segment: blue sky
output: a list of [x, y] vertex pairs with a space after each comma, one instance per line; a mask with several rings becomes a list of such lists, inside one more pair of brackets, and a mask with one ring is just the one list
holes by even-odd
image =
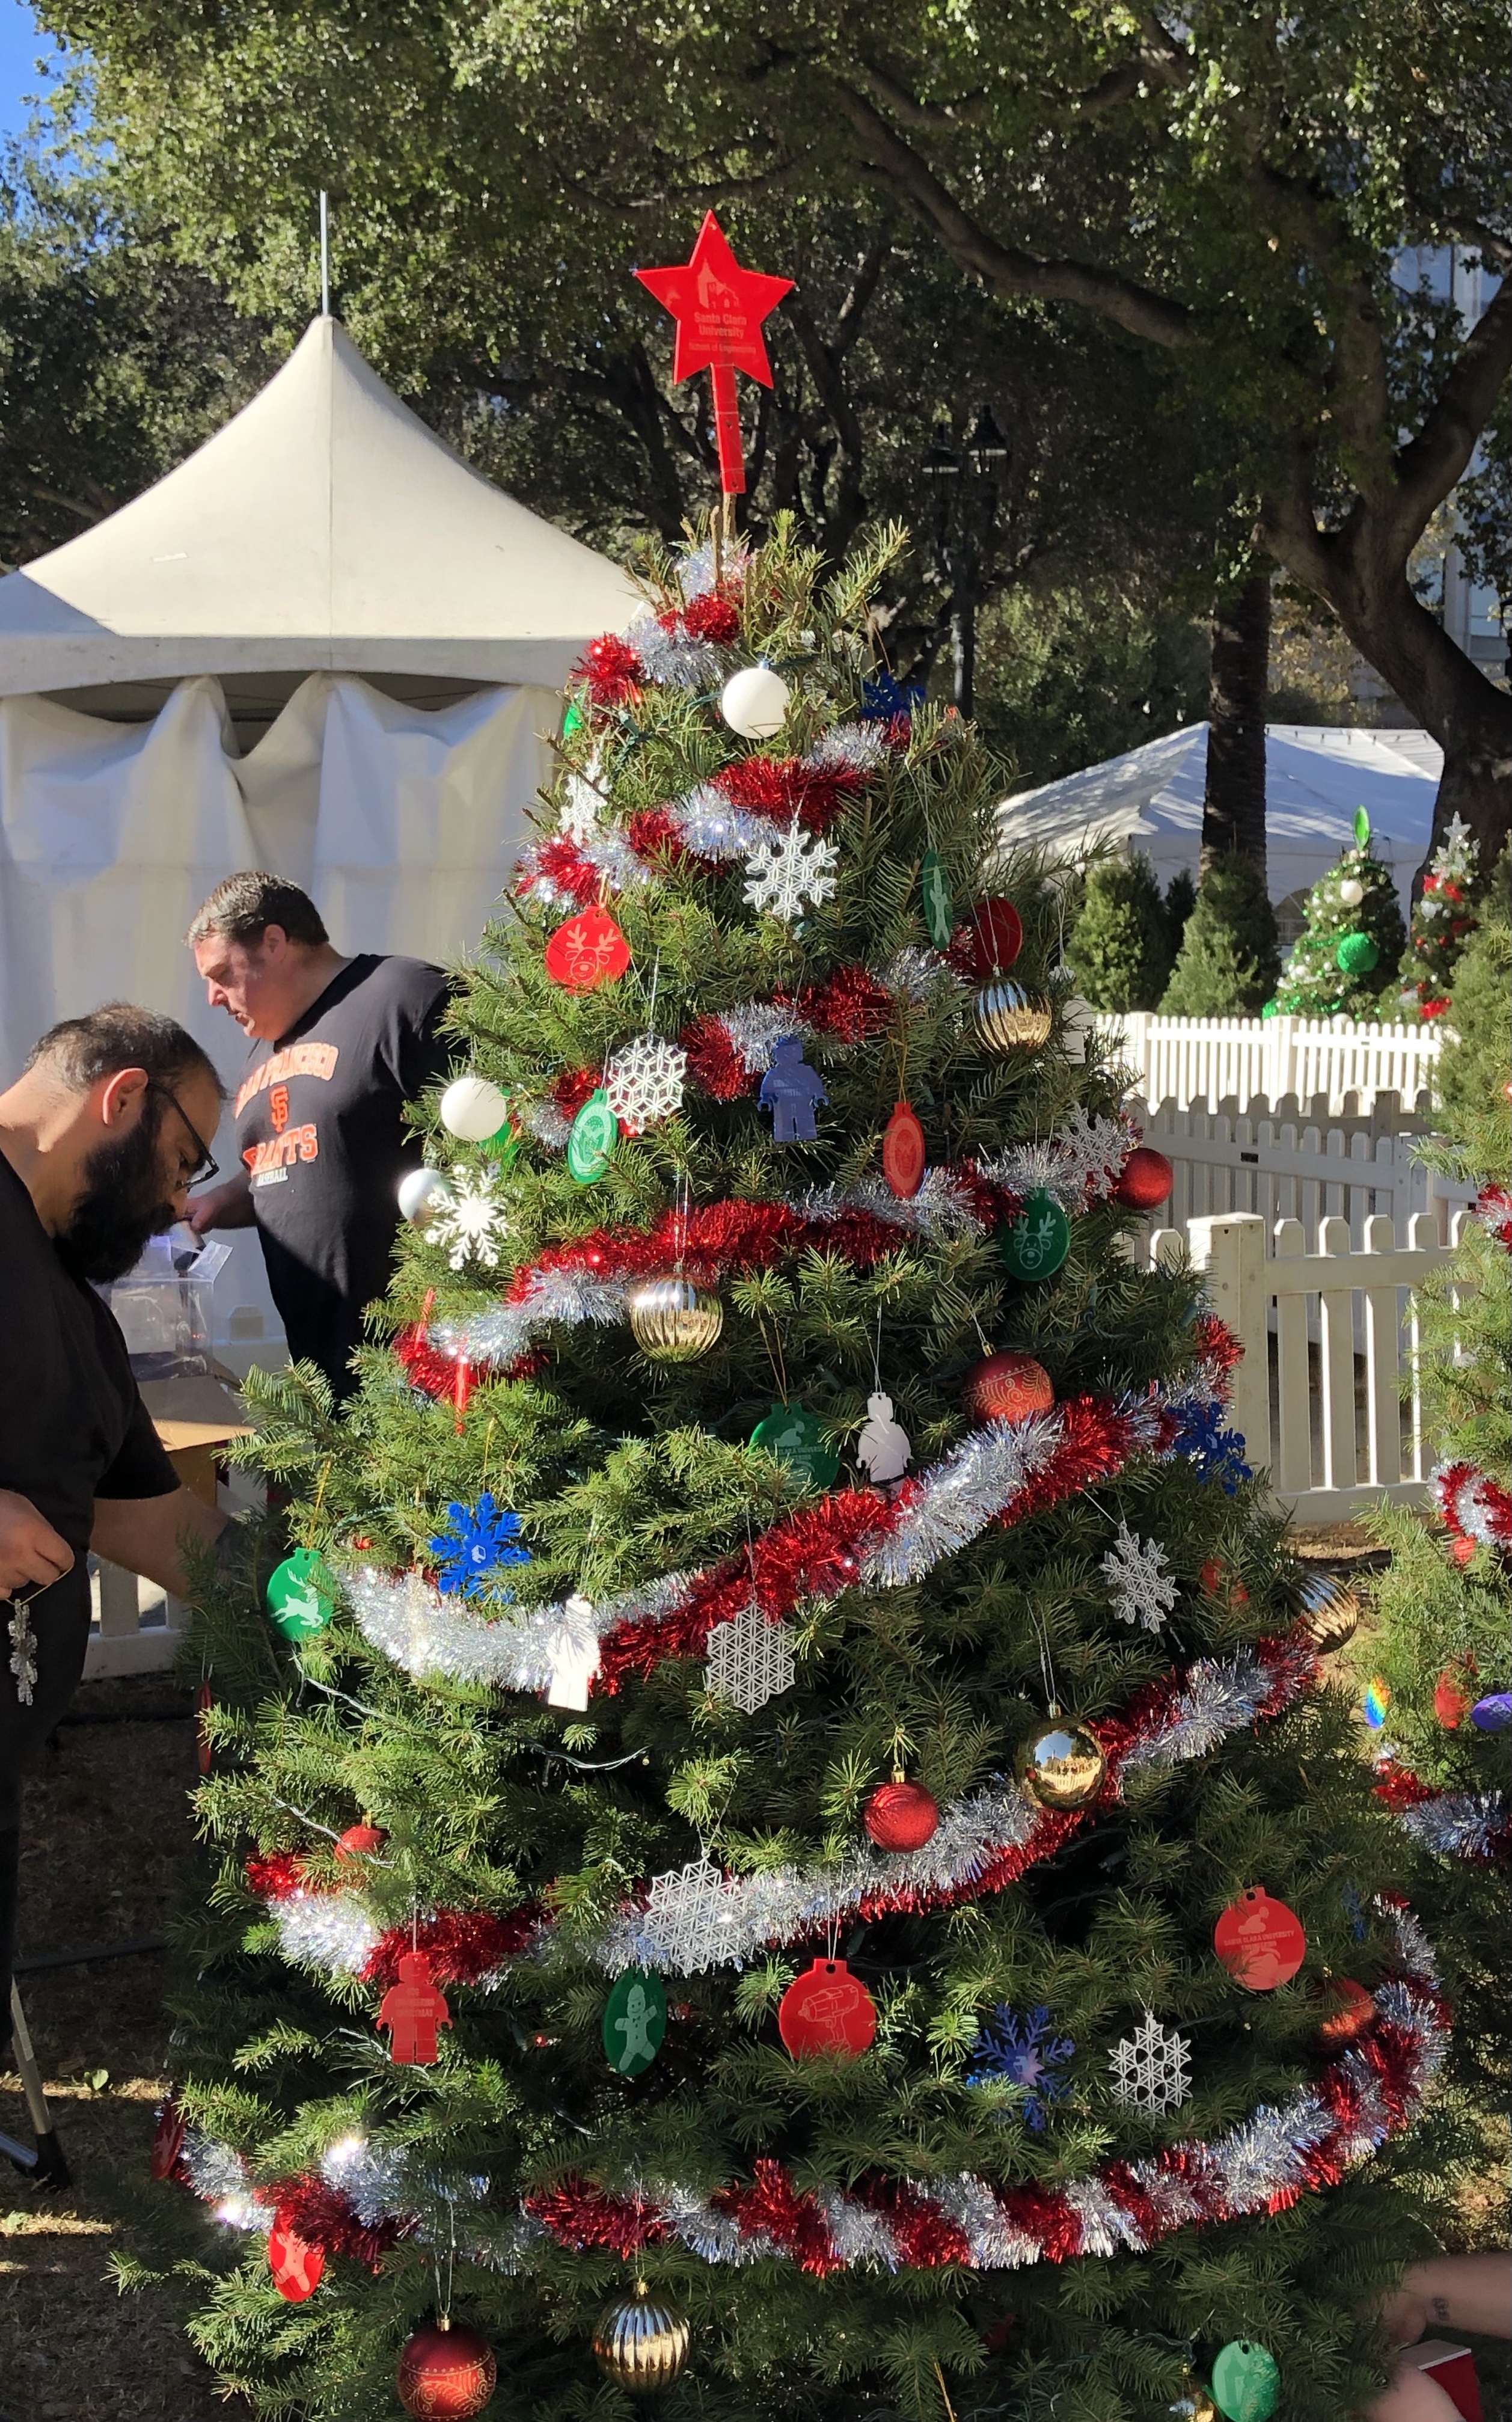
[[29, 114], [24, 97], [46, 90], [44, 83], [38, 73], [35, 61], [56, 53], [51, 38], [38, 28], [31, 7], [24, 0], [0, 0], [0, 139], [23, 133]]

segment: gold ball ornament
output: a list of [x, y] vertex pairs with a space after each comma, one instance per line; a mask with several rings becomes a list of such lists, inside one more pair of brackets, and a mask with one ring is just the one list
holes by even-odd
[[1360, 1600], [1348, 1584], [1333, 1574], [1310, 1574], [1303, 1579], [1297, 1593], [1302, 1616], [1313, 1644], [1322, 1656], [1331, 1654], [1343, 1648], [1355, 1634], [1361, 1615]]
[[1031, 1801], [1047, 1810], [1063, 1811], [1083, 1807], [1095, 1798], [1102, 1786], [1107, 1772], [1107, 1757], [1094, 1734], [1083, 1724], [1054, 1713], [1035, 1725], [1017, 1750], [1014, 1768], [1020, 1787]]
[[641, 2281], [633, 2299], [608, 2304], [598, 2318], [591, 2342], [593, 2354], [602, 2370], [618, 2385], [633, 2396], [661, 2395], [676, 2382], [686, 2361], [690, 2340], [689, 2323], [675, 2310], [651, 2301]]
[[723, 1329], [723, 1306], [717, 1295], [674, 1274], [645, 1281], [633, 1291], [629, 1299], [629, 1323], [637, 1343], [647, 1355], [661, 1360], [681, 1362], [696, 1359], [715, 1345]]
[[1209, 2391], [1205, 2383], [1189, 2375], [1183, 2385], [1181, 2394], [1168, 2410], [1179, 2422], [1218, 2422], [1218, 2410]]
[[1053, 1018], [1049, 1002], [1030, 994], [1015, 982], [1000, 981], [983, 988], [973, 997], [971, 1016], [980, 1041], [991, 1051], [1002, 1055], [1018, 1048], [1040, 1048], [1050, 1039]]

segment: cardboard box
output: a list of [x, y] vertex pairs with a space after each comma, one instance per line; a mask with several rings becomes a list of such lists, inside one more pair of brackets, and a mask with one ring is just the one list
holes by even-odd
[[205, 1376], [141, 1382], [142, 1400], [181, 1481], [209, 1504], [216, 1503], [217, 1467], [222, 1451], [230, 1440], [249, 1434], [250, 1428], [239, 1395], [218, 1376]]
[[1433, 2338], [1401, 2350], [1401, 2365], [1418, 2369], [1436, 2382], [1451, 2398], [1465, 2422], [1483, 2422], [1483, 2411], [1473, 2357], [1471, 2349]]

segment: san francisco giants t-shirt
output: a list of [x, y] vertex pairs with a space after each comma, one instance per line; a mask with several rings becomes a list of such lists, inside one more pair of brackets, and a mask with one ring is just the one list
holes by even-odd
[[238, 1138], [273, 1295], [294, 1359], [315, 1360], [341, 1397], [355, 1386], [349, 1360], [363, 1335], [363, 1309], [385, 1293], [400, 1218], [396, 1192], [402, 1174], [422, 1162], [420, 1140], [406, 1130], [405, 1107], [446, 1069], [452, 1052], [436, 1032], [448, 998], [448, 980], [439, 968], [415, 959], [361, 954], [349, 961], [294, 1026], [276, 1043], [258, 1042], [235, 1104]]

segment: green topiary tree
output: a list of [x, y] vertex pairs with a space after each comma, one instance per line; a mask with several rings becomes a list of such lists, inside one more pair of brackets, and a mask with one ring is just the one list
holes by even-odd
[[1089, 869], [1083, 904], [1067, 948], [1067, 957], [1079, 980], [1082, 995], [1093, 1008], [1104, 1011], [1148, 1010], [1156, 1008], [1169, 977], [1173, 955], [1160, 891], [1150, 860], [1141, 854], [1104, 859]]
[[1354, 843], [1309, 893], [1304, 930], [1288, 955], [1274, 999], [1280, 1014], [1321, 1018], [1340, 1014], [1364, 1020], [1389, 1015], [1396, 987], [1396, 972], [1407, 939], [1391, 872], [1375, 854], [1367, 813], [1362, 807], [1356, 812]]
[[1398, 1010], [1407, 1022], [1434, 1022], [1448, 1009], [1455, 967], [1478, 921], [1472, 901], [1476, 871], [1477, 846], [1457, 815], [1425, 874], [1399, 971]]
[[1197, 886], [1189, 870], [1183, 868], [1173, 875], [1166, 889], [1162, 906], [1169, 957], [1173, 967], [1179, 952], [1188, 924], [1196, 906]]
[[1063, 1047], [1059, 904], [1034, 860], [1009, 854], [982, 897], [1000, 779], [968, 725], [952, 713], [865, 718], [869, 608], [890, 543], [827, 578], [788, 534], [748, 559], [701, 552], [654, 566], [641, 622], [589, 650], [560, 776], [510, 899], [468, 970], [456, 1018], [472, 1058], [431, 1121], [434, 1184], [413, 1212], [389, 1307], [393, 1339], [335, 1420], [304, 1375], [257, 1386], [267, 1464], [299, 1548], [266, 1595], [211, 1580], [195, 1663], [212, 1678], [214, 1769], [199, 1795], [225, 1868], [189, 1929], [159, 2167], [204, 2198], [181, 2250], [209, 2278], [197, 2341], [268, 2422], [390, 2422], [401, 2383], [442, 2364], [449, 2403], [404, 2389], [411, 2414], [480, 2410], [495, 2348], [510, 2422], [629, 2422], [622, 2384], [638, 2332], [669, 2422], [921, 2422], [1007, 2411], [1158, 2417], [1214, 2367], [1241, 2414], [1267, 2411], [1268, 2365], [1279, 2362], [1290, 2422], [1334, 2422], [1386, 2375], [1366, 2307], [1425, 2240], [1414, 2190], [1394, 2166], [1443, 2028], [1418, 1927], [1387, 1898], [1401, 1863], [1347, 1717], [1317, 1686], [1282, 1521], [1225, 1424], [1231, 1343], [1187, 1266], [1147, 1269], [1123, 1250], [1159, 1168], [1129, 1163], [1117, 1072]]
[[1195, 1016], [1254, 1015], [1274, 988], [1279, 954], [1276, 922], [1261, 870], [1252, 859], [1236, 854], [1217, 861], [1202, 877], [1169, 983], [1158, 1006], [1169, 1014]]
[[1501, 1088], [1507, 1040], [1508, 1000], [1512, 994], [1512, 848], [1510, 844], [1499, 857], [1480, 910], [1481, 922], [1468, 942], [1456, 967], [1450, 1008], [1441, 1028], [1442, 1043], [1435, 1087], [1449, 1135], [1468, 1140], [1473, 1123], [1503, 1115]]

